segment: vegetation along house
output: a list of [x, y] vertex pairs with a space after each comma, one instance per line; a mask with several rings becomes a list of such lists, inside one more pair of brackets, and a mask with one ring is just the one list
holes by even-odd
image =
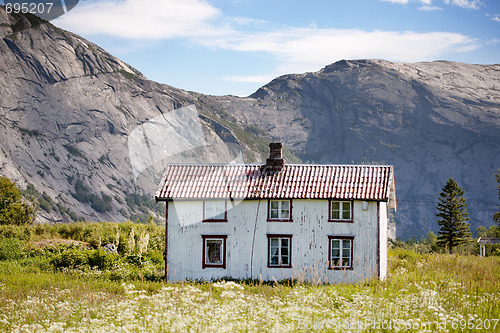
[[388, 208], [396, 208], [396, 201], [393, 166], [371, 165], [339, 165], [285, 164], [282, 155], [282, 143], [270, 143], [271, 153], [265, 164], [169, 164], [155, 199], [166, 202], [166, 273], [168, 280], [199, 279], [208, 280], [226, 277], [245, 279], [279, 280], [293, 278], [322, 281], [328, 283], [357, 281], [374, 277], [384, 278], [387, 271], [387, 238]]

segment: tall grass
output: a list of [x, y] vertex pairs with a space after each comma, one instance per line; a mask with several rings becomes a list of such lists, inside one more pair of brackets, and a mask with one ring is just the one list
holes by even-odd
[[410, 250], [394, 249], [389, 252], [389, 275], [383, 282], [376, 279], [356, 284], [318, 285], [294, 282], [265, 284], [261, 282], [195, 282], [173, 283], [145, 282], [138, 279], [116, 281], [95, 273], [84, 275], [72, 271], [48, 270], [41, 265], [31, 265], [31, 259], [15, 259], [0, 261], [0, 331], [11, 332], [225, 332], [304, 332], [308, 331], [325, 332], [462, 332], [467, 331], [490, 332], [500, 331], [500, 258], [438, 254], [419, 254]]

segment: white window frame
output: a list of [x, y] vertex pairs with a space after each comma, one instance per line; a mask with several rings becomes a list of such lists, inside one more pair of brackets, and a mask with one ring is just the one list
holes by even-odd
[[[226, 245], [227, 235], [202, 235], [203, 245], [202, 243], [203, 248], [202, 255], [202, 269], [213, 267], [214, 268], [226, 268]], [[220, 243], [219, 258], [216, 262], [211, 261], [209, 257], [210, 248], [208, 244], [214, 242]]]
[[[334, 200], [330, 200], [329, 211], [329, 221], [336, 222], [353, 222], [353, 202], [351, 201]], [[338, 213], [338, 217], [334, 217], [334, 212]], [[338, 204], [338, 208], [334, 207]]]
[[[281, 199], [277, 200], [273, 199], [268, 201], [268, 221], [273, 221], [292, 222], [292, 200], [288, 199]], [[277, 205], [277, 207], [272, 207]]]
[[227, 222], [227, 201], [223, 200], [204, 200], [203, 203], [203, 222]]
[[[268, 268], [292, 268], [292, 235], [282, 235], [268, 234]], [[278, 262], [273, 264], [273, 258], [276, 258], [277, 256]], [[273, 240], [277, 240], [277, 246], [272, 244]], [[283, 247], [283, 241], [286, 241], [287, 245]], [[287, 253], [282, 253], [285, 248]], [[286, 262], [285, 262], [284, 258], [286, 258]], [[277, 253], [273, 252], [277, 251]]]
[[[353, 265], [353, 249], [354, 237], [348, 236], [329, 236], [329, 253], [328, 257], [329, 269], [336, 270], [341, 270], [352, 269]], [[338, 242], [338, 247], [334, 246], [334, 242]]]

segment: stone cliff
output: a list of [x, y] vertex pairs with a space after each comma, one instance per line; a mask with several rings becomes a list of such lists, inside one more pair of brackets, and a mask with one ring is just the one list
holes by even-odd
[[67, 221], [77, 218], [92, 220], [121, 220], [147, 216], [151, 211], [160, 219], [162, 208], [150, 203], [163, 169], [167, 162], [251, 162], [265, 159], [269, 141], [282, 141], [287, 149], [285, 156], [289, 162], [332, 163], [382, 163], [395, 165], [398, 202], [397, 222], [398, 234], [405, 238], [437, 229], [435, 210], [437, 197], [447, 178], [454, 177], [466, 192], [473, 231], [479, 225], [490, 225], [498, 204], [494, 174], [500, 166], [500, 65], [473, 65], [443, 61], [409, 64], [374, 60], [340, 61], [313, 73], [280, 76], [247, 98], [202, 95], [147, 80], [141, 73], [85, 39], [29, 16], [10, 15], [0, 8], [0, 128], [0, 173], [9, 176], [38, 198], [42, 208], [39, 215], [41, 221]]

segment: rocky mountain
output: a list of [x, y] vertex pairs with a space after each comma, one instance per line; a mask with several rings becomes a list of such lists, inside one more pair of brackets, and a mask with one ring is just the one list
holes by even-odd
[[377, 60], [340, 61], [314, 73], [287, 75], [277, 78], [248, 97], [202, 95], [147, 80], [141, 73], [87, 40], [31, 16], [10, 15], [0, 8], [0, 125], [0, 173], [15, 180], [40, 202], [40, 222], [68, 221], [72, 219], [105, 220], [144, 219], [151, 212], [160, 218], [162, 210], [151, 201], [163, 169], [168, 162], [252, 162], [265, 160], [268, 142], [281, 140], [285, 145], [287, 162], [334, 163], [383, 163], [395, 165], [398, 202], [397, 222], [398, 234], [404, 238], [421, 235], [437, 228], [435, 208], [438, 195], [447, 178], [454, 177], [466, 192], [472, 227], [492, 224], [491, 216], [499, 206], [494, 174], [500, 165], [500, 65], [473, 65], [441, 61], [429, 63], [404, 64]]
[[228, 99], [226, 110], [238, 119], [263, 129], [285, 143], [305, 161], [320, 163], [385, 163], [395, 165], [398, 206], [398, 235], [406, 236], [423, 234], [438, 229], [435, 215], [438, 196], [448, 177], [454, 177], [465, 191], [473, 231], [480, 225], [492, 225], [491, 217], [498, 208], [498, 196], [494, 174], [500, 167], [500, 65], [474, 65], [442, 61], [415, 64], [393, 63], [381, 60], [360, 60], [356, 61], [340, 61], [317, 72], [279, 77], [250, 96], [249, 100], [255, 106], [242, 109], [238, 105], [232, 106]]

